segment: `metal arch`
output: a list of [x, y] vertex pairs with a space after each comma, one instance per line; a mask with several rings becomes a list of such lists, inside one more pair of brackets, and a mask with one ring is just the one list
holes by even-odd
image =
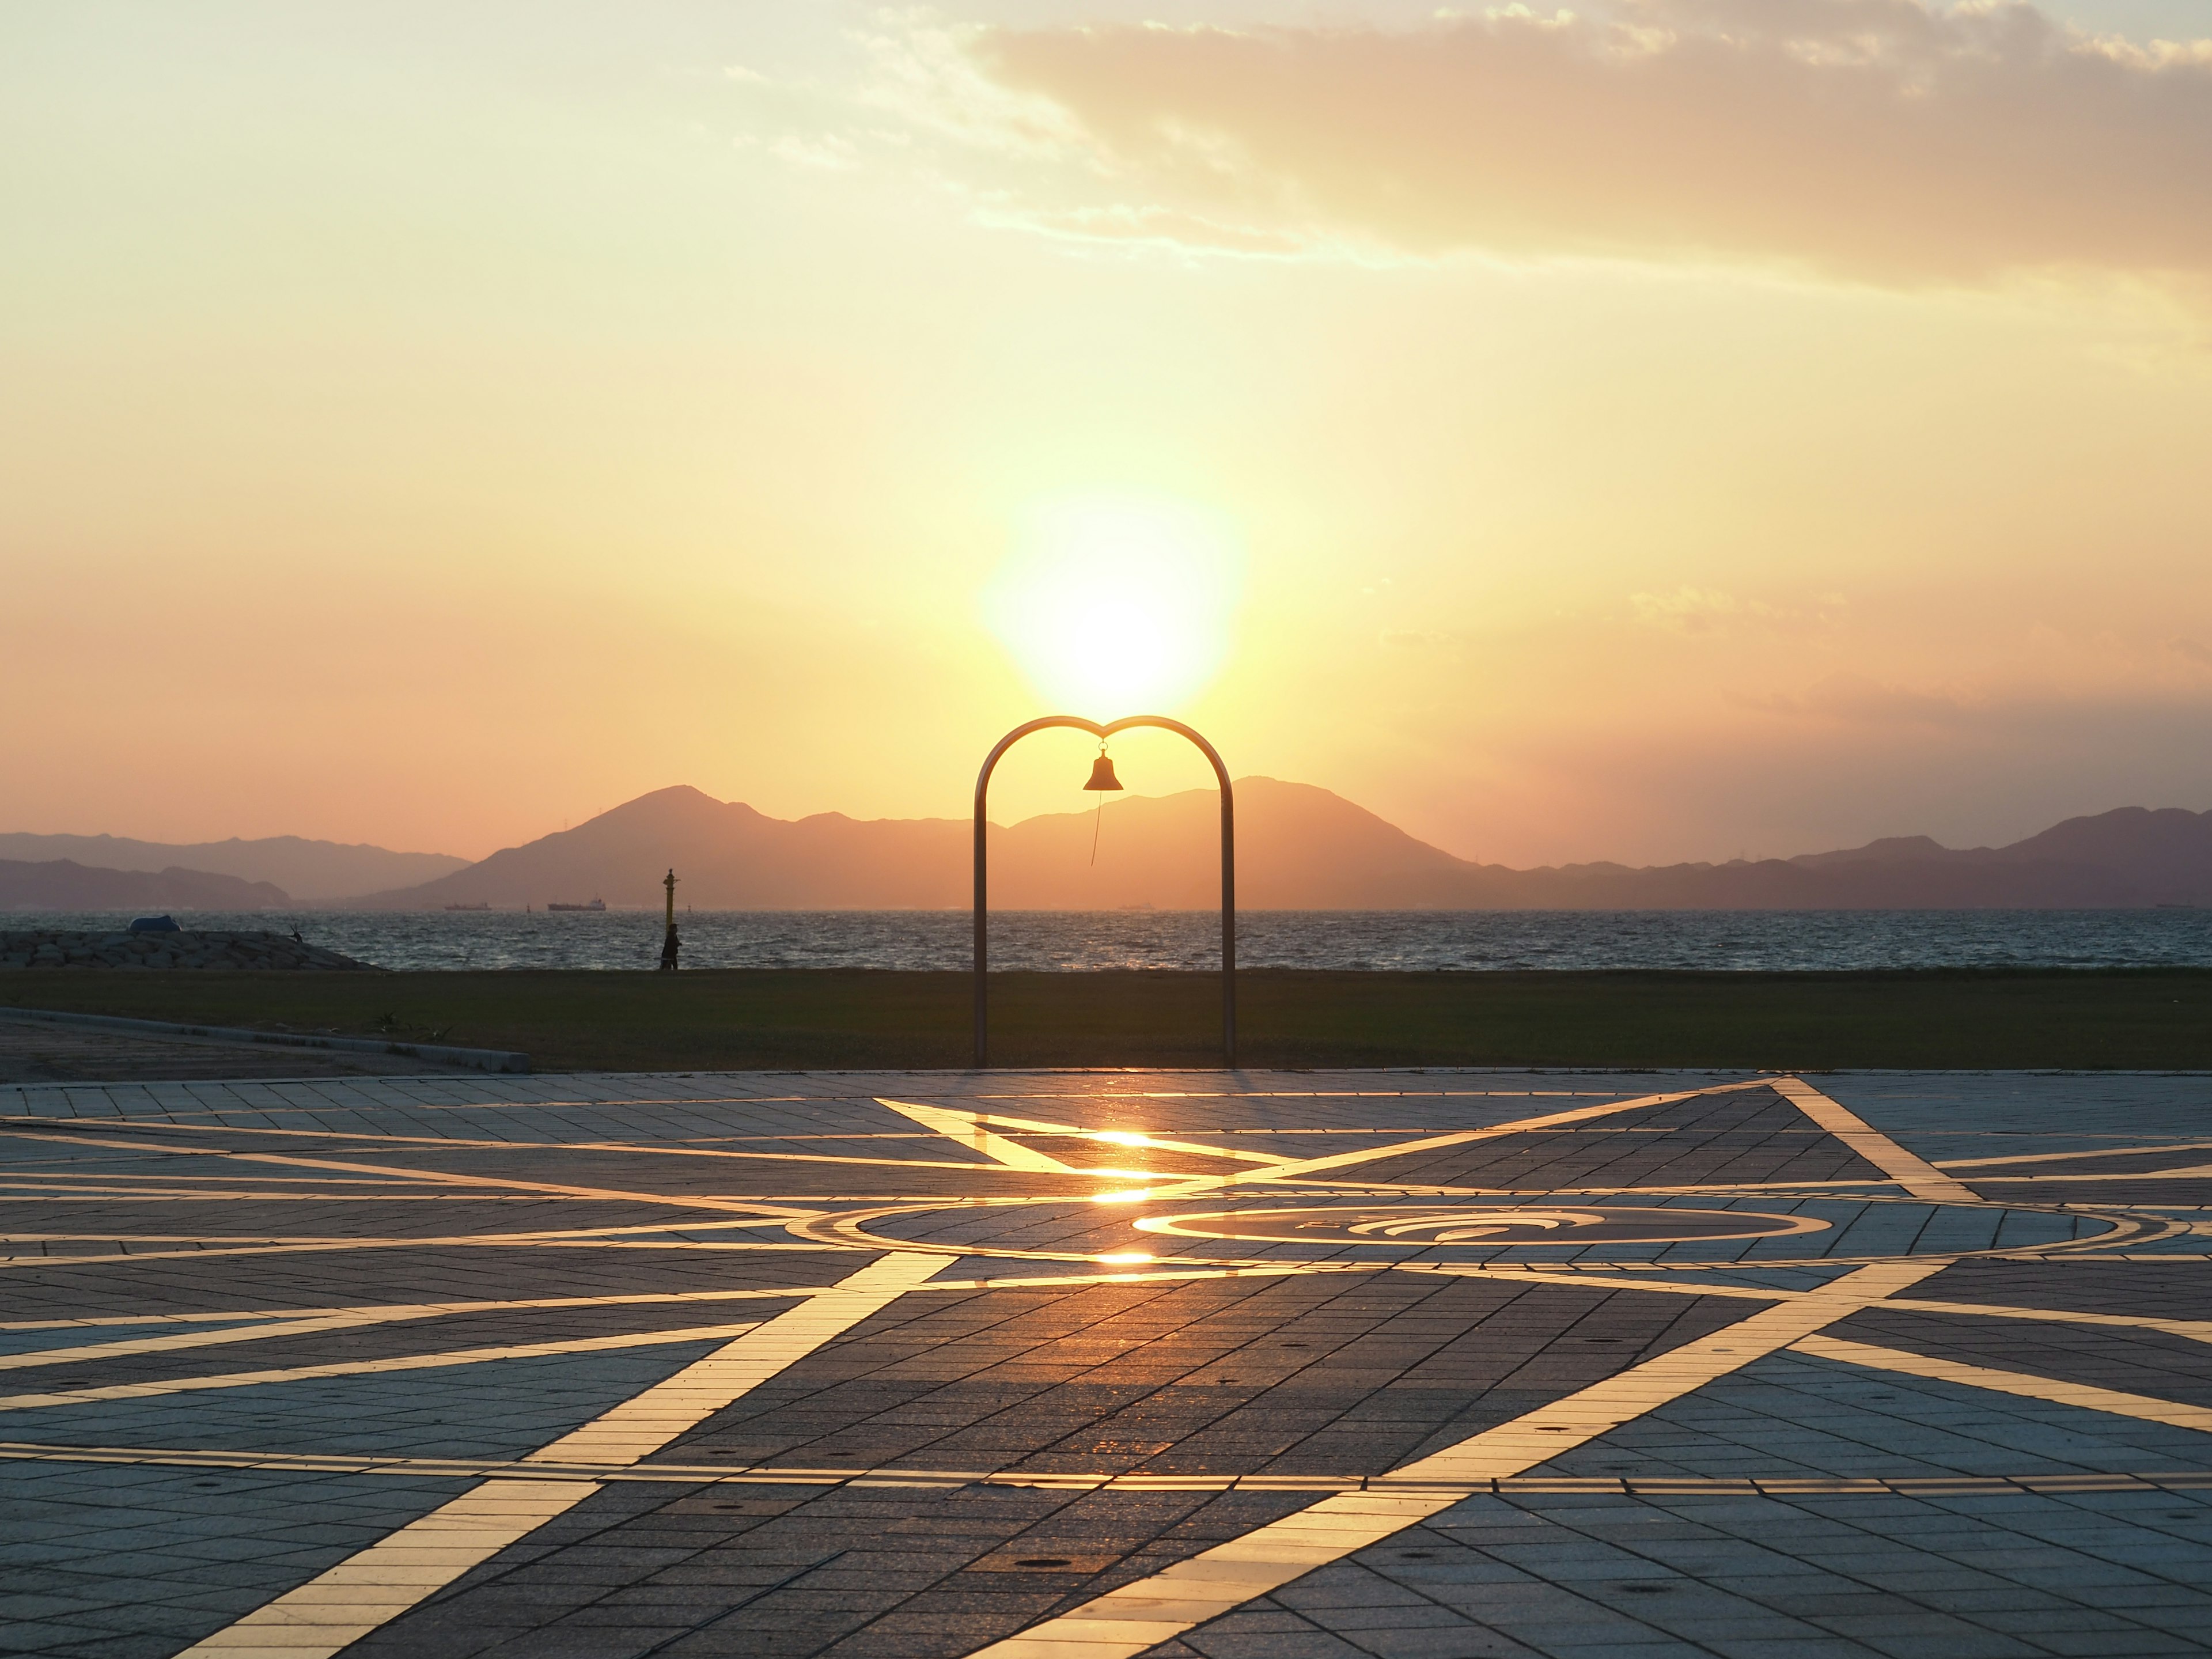
[[1045, 729], [1068, 728], [1086, 732], [1103, 739], [1125, 729], [1150, 726], [1182, 735], [1203, 753], [1216, 774], [1220, 799], [1222, 847], [1222, 931], [1223, 1041], [1224, 1065], [1234, 1069], [1237, 1064], [1236, 991], [1236, 947], [1233, 791], [1228, 771], [1214, 747], [1194, 728], [1166, 716], [1133, 715], [1103, 725], [1079, 717], [1055, 714], [1031, 720], [1009, 732], [989, 752], [978, 775], [974, 804], [974, 1065], [979, 1069], [988, 1066], [987, 804], [988, 785], [997, 763], [1013, 744], [1031, 733]]

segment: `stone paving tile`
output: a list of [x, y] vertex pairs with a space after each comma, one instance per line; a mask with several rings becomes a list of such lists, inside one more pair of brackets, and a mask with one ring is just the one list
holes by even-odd
[[305, 1576], [334, 1564], [463, 1489], [465, 1482], [392, 1481], [360, 1476], [315, 1476], [74, 1465], [56, 1467], [59, 1477], [40, 1483], [34, 1497], [11, 1492], [0, 1504], [0, 1583], [71, 1606], [70, 1617], [29, 1616], [0, 1605], [8, 1639], [17, 1644], [66, 1623], [75, 1633], [24, 1650], [51, 1651], [79, 1642], [127, 1638], [141, 1650], [172, 1652], [186, 1640], [219, 1628]]
[[1596, 1441], [1551, 1466], [1562, 1474], [1714, 1477], [1748, 1473], [1883, 1478], [2212, 1468], [2212, 1437], [2199, 1432], [1917, 1378], [1905, 1378], [1793, 1353], [1756, 1361], [1739, 1373]]
[[[1884, 1587], [1880, 1563], [1921, 1560], [1948, 1547], [1943, 1540], [1899, 1541], [1881, 1514], [1833, 1517], [1865, 1530], [1866, 1549], [1826, 1553], [1771, 1541], [1790, 1506], [1777, 1501], [1660, 1501], [1655, 1505], [1707, 1532], [1703, 1548], [1686, 1552], [1656, 1544], [1631, 1516], [1656, 1504], [1621, 1498], [1549, 1505], [1540, 1499], [1475, 1499], [1444, 1514], [1420, 1534], [1360, 1556], [1364, 1571], [1454, 1607], [1509, 1637], [1550, 1652], [1559, 1626], [1581, 1622], [1605, 1632], [1589, 1641], [1627, 1639], [1607, 1619], [1632, 1620], [1674, 1641], [1735, 1651], [1745, 1642], [1843, 1638], [1876, 1652], [2042, 1651], [2039, 1632], [2063, 1630], [2073, 1638], [2142, 1641], [2143, 1652], [2168, 1651], [2169, 1635], [2127, 1612], [2096, 1603], [2067, 1572], [2073, 1553], [1984, 1521], [1961, 1528], [1950, 1549], [2002, 1554], [2010, 1570], [2005, 1576], [1922, 1569]], [[2212, 1619], [2212, 1594], [2191, 1594], [2199, 1619]], [[1827, 1499], [1847, 1509], [1860, 1500]]]
[[[966, 1471], [1197, 1481], [1193, 1491], [866, 1484], [792, 1473], [769, 1485], [612, 1480], [355, 1643], [356, 1654], [551, 1656], [963, 1656], [1310, 1507], [1320, 1491], [1218, 1490], [1227, 1480], [1368, 1477], [1491, 1432], [1673, 1352], [1704, 1352], [1770, 1303], [1734, 1292], [1814, 1291], [1869, 1257], [1967, 1258], [1828, 1329], [1832, 1338], [2047, 1382], [2047, 1400], [1784, 1351], [1748, 1360], [1485, 1493], [1199, 1622], [1155, 1655], [1490, 1656], [2119, 1654], [2212, 1651], [2212, 1492], [2205, 1432], [2068, 1403], [2069, 1384], [2197, 1407], [2212, 1388], [2212, 1346], [2184, 1332], [2068, 1319], [2205, 1320], [2203, 1239], [2181, 1237], [2160, 1261], [2033, 1254], [2101, 1231], [2091, 1211], [2212, 1200], [2145, 1172], [2196, 1160], [2212, 1087], [2191, 1079], [1883, 1075], [1812, 1079], [1871, 1129], [1848, 1144], [1764, 1085], [1401, 1153], [1392, 1145], [1738, 1079], [1461, 1072], [192, 1079], [0, 1090], [0, 1120], [57, 1138], [0, 1137], [21, 1182], [4, 1202], [8, 1320], [129, 1322], [0, 1332], [1, 1394], [172, 1384], [231, 1372], [396, 1360], [808, 1316], [811, 1296], [871, 1258], [782, 1225], [795, 1212], [936, 1249], [939, 1281], [798, 1346], [722, 1407], [641, 1455], [716, 1469]], [[0, 1440], [140, 1449], [136, 1462], [0, 1461], [0, 1650], [161, 1659], [475, 1486], [472, 1477], [173, 1467], [162, 1451], [517, 1459], [717, 1352], [704, 1340], [0, 1411]], [[1548, 1194], [1546, 1208], [1651, 1203], [1619, 1188], [1679, 1187], [1657, 1203], [1809, 1216], [1820, 1231], [1760, 1240], [1586, 1245], [1391, 1244], [1346, 1231], [1309, 1244], [1138, 1232], [1137, 1216], [1328, 1203], [1376, 1219], [1496, 1206], [1481, 1194], [1391, 1195], [1389, 1182]], [[25, 1364], [64, 1349], [192, 1332], [252, 1335], [254, 1313], [405, 1303], [501, 1303], [478, 1311]], [[2035, 1182], [1989, 1182], [1990, 1206], [1937, 1202], [1890, 1182], [1909, 1161], [2045, 1152]], [[1167, 1151], [1004, 1125], [999, 1143], [929, 1131], [875, 1098], [1187, 1142]], [[1148, 1169], [1190, 1196], [1097, 1203], [1121, 1179], [1004, 1166], [991, 1145], [1019, 1159]], [[1346, 1164], [1274, 1184], [1193, 1146]], [[2029, 1491], [2019, 1479], [2147, 1476], [2184, 1481], [2170, 1489]], [[1243, 1261], [1274, 1268], [1259, 1277], [1142, 1278]], [[1466, 1270], [1573, 1261], [1541, 1282]]]

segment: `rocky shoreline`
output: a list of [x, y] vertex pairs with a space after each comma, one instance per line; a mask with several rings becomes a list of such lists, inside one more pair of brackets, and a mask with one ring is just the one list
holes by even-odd
[[0, 930], [0, 969], [70, 969], [380, 971], [372, 965], [274, 932], [100, 933], [55, 930]]

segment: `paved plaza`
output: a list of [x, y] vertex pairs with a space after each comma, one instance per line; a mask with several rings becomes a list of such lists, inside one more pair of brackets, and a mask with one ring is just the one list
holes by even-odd
[[2212, 1079], [2129, 1075], [1133, 1072], [306, 1077], [0, 1086], [8, 1229], [0, 1305], [0, 1610], [6, 1651], [96, 1659], [210, 1656], [549, 1659], [834, 1656], [838, 1659], [1384, 1659], [2123, 1656], [2212, 1651]]

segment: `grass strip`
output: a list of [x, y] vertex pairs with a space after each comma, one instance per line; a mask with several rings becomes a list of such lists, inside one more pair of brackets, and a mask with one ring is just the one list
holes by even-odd
[[[1242, 1060], [1249, 1066], [1705, 1066], [1785, 1068], [2212, 1069], [2212, 969], [1970, 970], [1869, 973], [1259, 971], [1239, 975]], [[961, 1067], [969, 1058], [969, 979], [964, 973], [791, 970], [401, 972], [357, 975], [286, 972], [0, 970], [0, 1005], [524, 1050], [538, 1071]], [[1218, 975], [1145, 972], [993, 975], [993, 1060], [1006, 1066], [1205, 1066], [1218, 1063]]]

